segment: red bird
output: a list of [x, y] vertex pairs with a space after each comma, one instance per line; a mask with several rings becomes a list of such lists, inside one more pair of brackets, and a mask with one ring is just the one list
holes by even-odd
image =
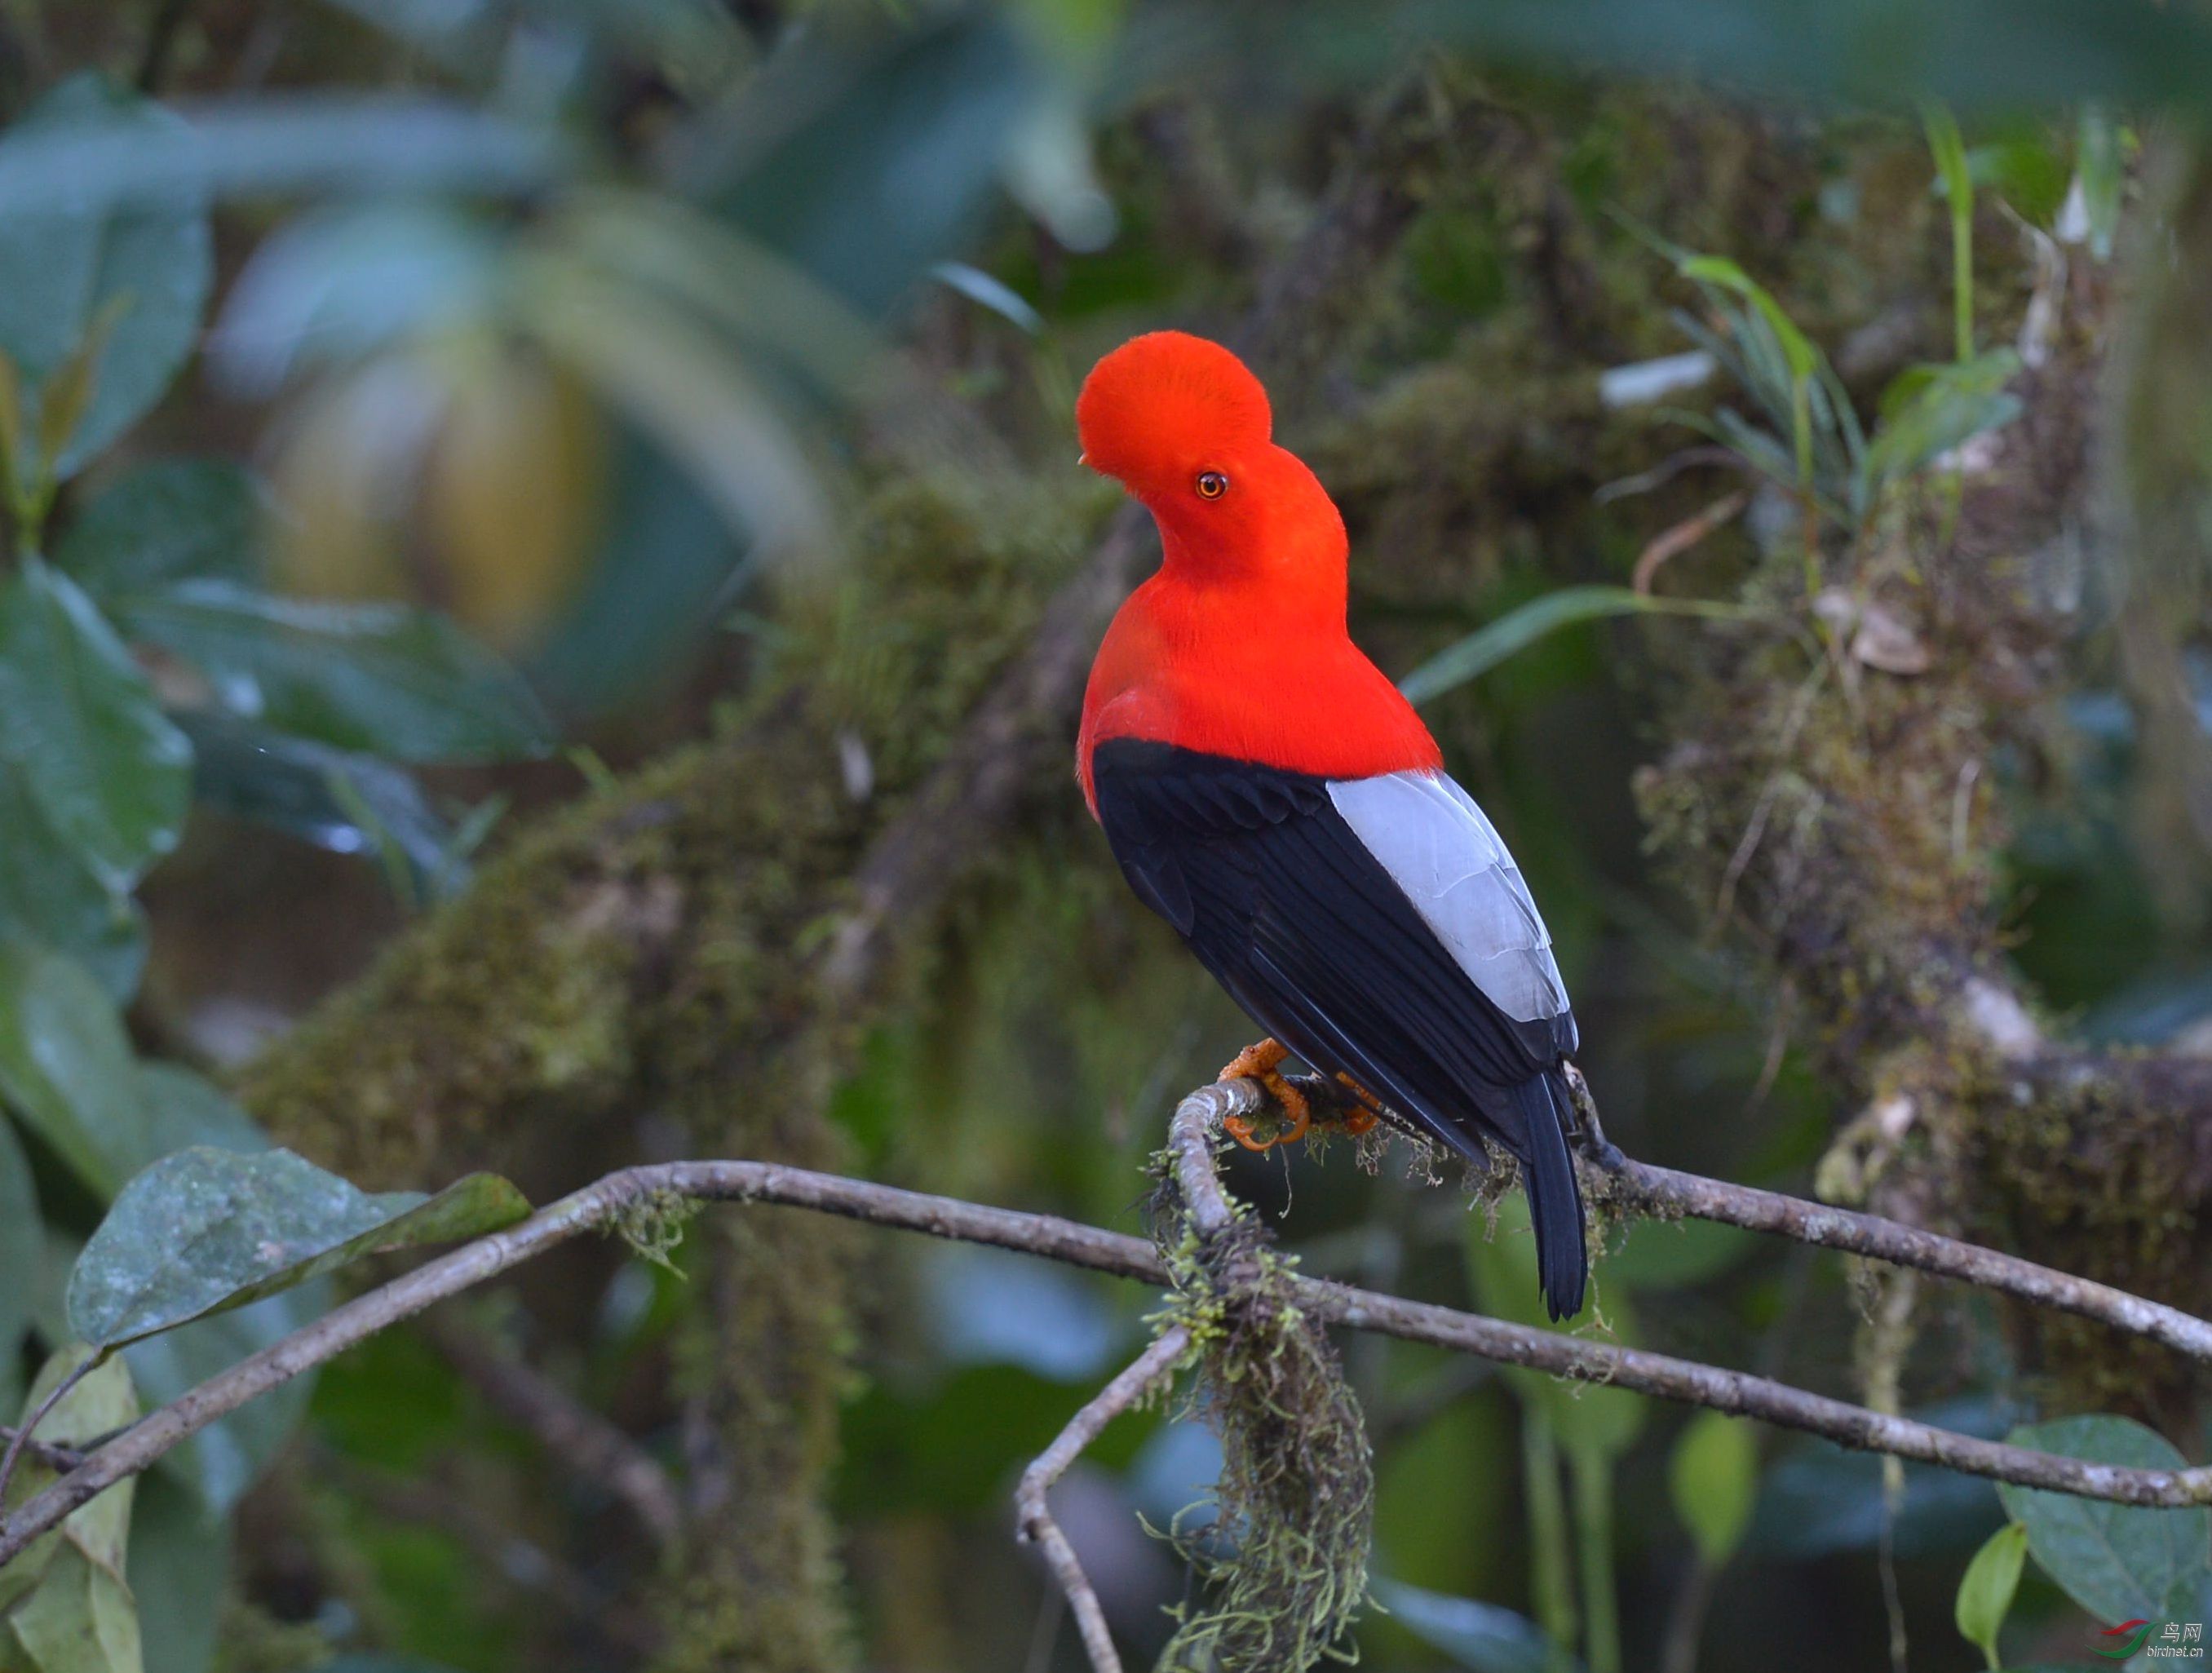
[[1517, 1157], [1530, 1203], [1543, 1296], [1555, 1321], [1581, 1310], [1588, 1276], [1582, 1201], [1564, 1129], [1571, 1098], [1563, 1071], [1578, 1036], [1545, 927], [1511, 855], [1475, 801], [1443, 770], [1439, 748], [1410, 704], [1347, 635], [1347, 536], [1339, 512], [1310, 469], [1271, 440], [1271, 407], [1258, 379], [1226, 348], [1181, 332], [1137, 337], [1097, 363], [1076, 404], [1084, 463], [1120, 482], [1154, 514], [1164, 548], [1163, 567], [1127, 599], [1106, 635], [1089, 678], [1078, 750], [1078, 778], [1135, 894], [1172, 924], [1227, 993], [1272, 1037], [1224, 1070], [1267, 1083], [1304, 1132], [1304, 1102], [1276, 1071], [1286, 1054], [1344, 1081], [1478, 1163], [1488, 1139]]

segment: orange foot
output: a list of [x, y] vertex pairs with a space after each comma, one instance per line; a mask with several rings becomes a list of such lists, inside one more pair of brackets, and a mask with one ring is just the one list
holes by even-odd
[[1279, 1073], [1279, 1066], [1288, 1055], [1287, 1049], [1271, 1037], [1245, 1049], [1220, 1071], [1217, 1080], [1255, 1079], [1277, 1100], [1289, 1117], [1289, 1125], [1264, 1141], [1253, 1139], [1253, 1122], [1244, 1116], [1225, 1117], [1223, 1126], [1243, 1148], [1260, 1153], [1277, 1145], [1299, 1141], [1305, 1135], [1311, 1117], [1307, 1098]]
[[1343, 1131], [1352, 1136], [1358, 1136], [1373, 1129], [1381, 1121], [1381, 1105], [1377, 1100], [1348, 1075], [1340, 1072], [1334, 1078], [1353, 1094], [1361, 1107], [1346, 1114], [1340, 1123]]

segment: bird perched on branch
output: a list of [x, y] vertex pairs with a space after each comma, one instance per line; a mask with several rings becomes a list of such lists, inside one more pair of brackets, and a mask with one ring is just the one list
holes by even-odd
[[[1580, 1311], [1588, 1277], [1582, 1201], [1565, 1133], [1571, 1098], [1563, 1069], [1578, 1036], [1544, 925], [1512, 857], [1475, 801], [1443, 770], [1440, 750], [1413, 709], [1347, 635], [1347, 536], [1336, 507], [1309, 467], [1271, 441], [1271, 407], [1259, 380], [1225, 347], [1178, 332], [1139, 336], [1099, 362], [1076, 404], [1084, 463], [1120, 482], [1153, 514], [1163, 540], [1163, 567], [1127, 599], [1106, 635], [1088, 680], [1077, 769], [1087, 800], [1133, 891], [1175, 927], [1217, 982], [1271, 1036], [1223, 1070], [1264, 1082], [1290, 1116], [1285, 1140], [1305, 1132], [1307, 1103], [1278, 1067], [1291, 1054], [1480, 1164], [1489, 1140], [1517, 1158], [1531, 1208], [1544, 1298], [1554, 1320]], [[1256, 1149], [1248, 1122], [1231, 1129]]]

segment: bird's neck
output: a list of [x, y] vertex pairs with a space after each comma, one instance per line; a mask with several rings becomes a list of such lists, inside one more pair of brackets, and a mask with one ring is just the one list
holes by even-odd
[[1164, 566], [1127, 599], [1102, 646], [1086, 695], [1079, 763], [1086, 782], [1091, 748], [1110, 738], [1143, 738], [1211, 754], [1325, 777], [1354, 777], [1440, 764], [1437, 745], [1410, 705], [1350, 638], [1346, 627], [1343, 568], [1289, 587], [1244, 569], [1190, 562], [1170, 544]]

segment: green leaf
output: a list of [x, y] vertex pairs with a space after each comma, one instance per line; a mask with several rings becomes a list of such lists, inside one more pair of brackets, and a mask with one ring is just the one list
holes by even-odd
[[13, 1365], [31, 1319], [32, 1287], [22, 1275], [35, 1272], [42, 1255], [41, 1219], [28, 1159], [7, 1118], [0, 1116], [0, 1366]]
[[[53, 463], [57, 478], [64, 479], [106, 447], [161, 398], [193, 349], [213, 276], [212, 246], [204, 192], [187, 171], [173, 179], [161, 198], [126, 204], [83, 176], [64, 176], [76, 190], [0, 216], [0, 344], [32, 386], [51, 379], [91, 343], [103, 317], [110, 322], [90, 370], [88, 399]], [[0, 140], [0, 176], [27, 167], [33, 155], [60, 145], [103, 147], [183, 159], [187, 130], [173, 113], [86, 74], [56, 87]]]
[[768, 558], [826, 550], [830, 516], [812, 464], [777, 406], [767, 398], [742, 356], [714, 331], [635, 282], [599, 273], [580, 262], [546, 259], [531, 266], [516, 299], [527, 325], [546, 350], [685, 469], [735, 533]]
[[2027, 1549], [2027, 1530], [2019, 1523], [2008, 1523], [1991, 1536], [1972, 1559], [1961, 1579], [1954, 1605], [1954, 1617], [1960, 1634], [1982, 1650], [1991, 1670], [2002, 1670], [2002, 1663], [1996, 1640], [2014, 1600]]
[[889, 50], [860, 58], [823, 31], [775, 55], [748, 87], [744, 121], [708, 125], [678, 161], [678, 196], [712, 204], [866, 314], [887, 312], [933, 262], [957, 254], [975, 219], [999, 187], [1012, 143], [1039, 108], [1042, 67], [1012, 15], [988, 9], [950, 13], [940, 24], [903, 31]]
[[1679, 270], [1684, 277], [1732, 292], [1753, 306], [1771, 331], [1784, 356], [1790, 376], [1799, 380], [1809, 380], [1820, 365], [1820, 354], [1771, 293], [1750, 277], [1739, 265], [1729, 259], [1708, 255], [1692, 255], [1680, 262]]
[[1885, 391], [1881, 402], [1881, 422], [1864, 456], [1863, 468], [1869, 499], [1887, 484], [1910, 477], [1975, 436], [2002, 427], [2019, 416], [2022, 405], [2005, 386], [2021, 369], [2018, 355], [2009, 349], [1999, 349], [1960, 364], [1914, 366], [1899, 374]]
[[[36, 1635], [41, 1645], [62, 1631], [56, 1621], [77, 1618], [87, 1588], [83, 1577], [65, 1559], [72, 1557], [120, 1581], [127, 1551], [133, 1494], [129, 1481], [94, 1498], [0, 1572], [0, 1668], [8, 1668], [9, 1653], [21, 1647], [5, 1634], [32, 1604], [20, 1603], [35, 1579], [39, 1595], [56, 1583], [72, 1603], [54, 1617], [40, 1616]], [[140, 1409], [127, 1370], [120, 1362], [112, 1360], [87, 1371], [37, 1426], [36, 1438], [60, 1445], [84, 1445], [134, 1421]], [[20, 1421], [30, 1419], [54, 1391], [93, 1359], [93, 1350], [75, 1343], [54, 1352], [46, 1361], [25, 1400]], [[54, 1472], [33, 1457], [21, 1458], [6, 1500], [11, 1509], [27, 1501], [55, 1480]]]
[[156, 1623], [158, 1628], [143, 1644], [145, 1673], [205, 1673], [213, 1660], [216, 1630], [229, 1583], [231, 1541], [228, 1527], [175, 1483], [155, 1474], [140, 1481], [126, 1573], [130, 1588], [144, 1618]]
[[1579, 1673], [1580, 1661], [1552, 1643], [1536, 1622], [1500, 1605], [1421, 1589], [1378, 1575], [1372, 1583], [1375, 1597], [1396, 1622], [1455, 1665], [1479, 1673]]
[[22, 769], [33, 799], [49, 823], [113, 892], [129, 889], [155, 858], [174, 847], [189, 799], [190, 745], [163, 715], [147, 680], [99, 611], [75, 582], [33, 556], [0, 594], [0, 755]]
[[131, 1047], [114, 1007], [91, 974], [72, 958], [23, 943], [0, 942], [0, 1097], [89, 1187], [106, 1196], [148, 1158], [150, 1141]]
[[1976, 185], [1993, 191], [2031, 225], [2049, 230], [2063, 205], [2071, 178], [2071, 160], [2048, 125], [2031, 120], [2022, 124], [2020, 131], [1978, 144], [1967, 154], [1972, 179]]
[[57, 1551], [31, 1596], [0, 1621], [0, 1669], [28, 1673], [143, 1673], [143, 1652], [135, 1602], [125, 1580], [115, 1569], [95, 1563], [74, 1547], [64, 1545]]
[[[331, 1305], [330, 1281], [323, 1280], [132, 1344], [121, 1352], [133, 1382], [148, 1407], [166, 1405], [223, 1370], [307, 1324]], [[278, 1386], [166, 1452], [154, 1468], [214, 1512], [226, 1512], [245, 1494], [297, 1429], [320, 1378], [310, 1373]], [[82, 1241], [49, 1226], [46, 1234], [32, 1302], [40, 1332], [50, 1341], [67, 1341], [71, 1335], [66, 1299], [67, 1282], [84, 1245]], [[392, 1414], [384, 1409], [378, 1421], [389, 1424]]]
[[741, 585], [741, 550], [723, 520], [688, 476], [629, 426], [620, 426], [602, 554], [555, 633], [530, 664], [533, 681], [562, 711], [599, 714], [667, 690], [693, 663]]
[[[720, 218], [662, 194], [603, 187], [576, 193], [548, 229], [550, 242], [599, 272], [636, 284], [657, 298], [675, 301], [727, 335], [750, 356], [766, 356], [799, 375], [803, 387], [829, 398], [863, 394], [863, 380], [877, 364], [880, 346], [866, 325], [807, 275]], [[986, 287], [997, 282], [975, 274]], [[1013, 309], [1026, 306], [1013, 296]]]
[[1789, 417], [1796, 482], [1809, 488], [1813, 478], [1814, 439], [1812, 392], [1815, 380], [1825, 367], [1824, 358], [1772, 295], [1733, 261], [1715, 256], [1691, 255], [1679, 263], [1681, 275], [1705, 286], [1735, 294], [1748, 304], [1771, 334], [1783, 356], [1787, 370]]
[[[126, 1368], [112, 1359], [86, 1372], [39, 1424], [38, 1439], [64, 1446], [81, 1446], [94, 1442], [136, 1421], [140, 1405]], [[60, 1531], [97, 1562], [119, 1571], [127, 1548], [131, 1503], [128, 1493], [109, 1492], [97, 1497], [67, 1518]], [[94, 1349], [73, 1343], [50, 1355], [26, 1397], [26, 1418], [94, 1356]], [[40, 1487], [33, 1487], [23, 1497], [32, 1496]]]
[[118, 601], [118, 617], [129, 634], [160, 645], [199, 666], [215, 683], [227, 709], [274, 729], [341, 748], [410, 761], [490, 761], [543, 754], [556, 740], [550, 722], [519, 676], [455, 625], [434, 613], [400, 606], [335, 605], [278, 598], [227, 581], [190, 581]]
[[1030, 336], [1041, 336], [1046, 329], [1044, 321], [1033, 305], [996, 277], [965, 262], [939, 261], [930, 269], [931, 277], [968, 300], [992, 312]]
[[[2168, 1510], [2125, 1506], [2000, 1482], [1997, 1491], [2008, 1515], [2026, 1527], [2029, 1548], [2042, 1568], [2084, 1609], [2104, 1621], [2166, 1618], [2176, 1598], [2192, 1607], [2212, 1566], [2212, 1512], [2201, 1507]], [[2020, 1427], [2008, 1438], [2012, 1444], [2094, 1462], [2138, 1468], [2183, 1469], [2186, 1462], [2170, 1443], [2138, 1422], [2111, 1415], [2087, 1415]]]
[[430, 806], [418, 782], [405, 770], [371, 757], [258, 728], [219, 715], [204, 714], [182, 717], [195, 751], [195, 791], [202, 801], [230, 814], [261, 822], [335, 853], [382, 857], [398, 855], [422, 891], [434, 897], [445, 897], [465, 882], [470, 873], [455, 834]]
[[1581, 622], [1625, 614], [1674, 614], [1717, 619], [1745, 619], [1751, 612], [1732, 604], [1652, 595], [1621, 587], [1593, 585], [1559, 588], [1521, 605], [1424, 662], [1399, 683], [1405, 696], [1415, 704], [1424, 703], [1481, 675], [1552, 632]]
[[507, 245], [499, 225], [449, 204], [380, 199], [343, 200], [294, 216], [262, 239], [228, 296], [210, 345], [212, 364], [226, 386], [250, 398], [264, 399], [312, 370], [353, 364], [401, 343], [432, 341], [460, 324], [495, 316]]
[[2092, 105], [2084, 107], [2079, 124], [2076, 174], [2087, 220], [2091, 252], [2099, 261], [2109, 260], [2112, 255], [2126, 181], [2126, 172], [2119, 128], [2109, 112]]
[[227, 459], [185, 458], [153, 460], [125, 474], [84, 507], [54, 546], [53, 558], [96, 598], [106, 600], [191, 579], [213, 578], [246, 583], [254, 578], [264, 508], [259, 487], [250, 472]]
[[112, 1001], [122, 1004], [136, 991], [147, 952], [144, 916], [130, 895], [112, 893], [53, 829], [33, 798], [27, 776], [11, 762], [0, 763], [0, 937], [34, 941], [76, 958], [94, 975]]
[[1688, 1529], [1706, 1566], [1717, 1569], [1724, 1565], [1740, 1546], [1756, 1502], [1759, 1471], [1756, 1438], [1747, 1424], [1715, 1411], [1693, 1415], [1677, 1439], [1670, 1457], [1669, 1484], [1675, 1512]]
[[1942, 102], [1929, 100], [1923, 107], [1924, 127], [1947, 198], [1952, 231], [1954, 284], [1954, 356], [1962, 365], [1974, 359], [1972, 307], [1973, 296], [1972, 230], [1974, 186], [1964, 143], [1956, 119]]
[[70, 1281], [68, 1302], [71, 1324], [81, 1338], [104, 1348], [129, 1342], [285, 1290], [378, 1250], [473, 1237], [525, 1218], [530, 1205], [510, 1183], [489, 1174], [472, 1174], [427, 1200], [414, 1192], [372, 1196], [285, 1150], [246, 1155], [198, 1146], [159, 1161], [127, 1183], [80, 1256]]
[[524, 194], [539, 192], [564, 172], [576, 153], [555, 124], [530, 126], [460, 103], [411, 94], [321, 94], [289, 89], [280, 94], [198, 100], [188, 125], [171, 119], [158, 129], [135, 130], [127, 125], [18, 125], [0, 151], [0, 225], [42, 216], [59, 220], [81, 202], [104, 202], [148, 215], [182, 198], [343, 190], [403, 193], [410, 190]]

